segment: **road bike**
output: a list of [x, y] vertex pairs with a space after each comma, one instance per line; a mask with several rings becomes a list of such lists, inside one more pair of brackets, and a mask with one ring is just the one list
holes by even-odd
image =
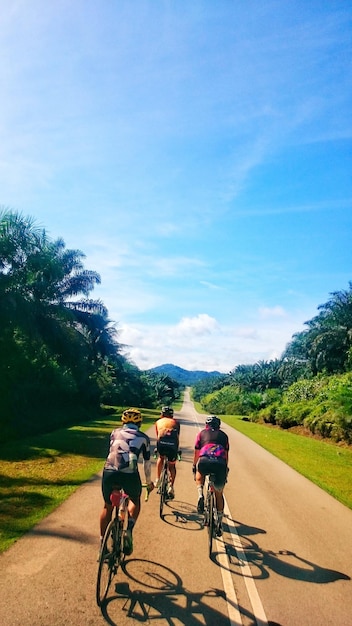
[[[113, 507], [113, 513], [112, 518], [107, 528], [102, 542], [99, 560], [96, 589], [96, 599], [98, 606], [101, 606], [107, 596], [112, 581], [125, 557], [124, 546], [126, 540], [128, 524], [128, 507], [129, 497], [123, 488], [117, 487], [112, 490], [110, 498]], [[149, 497], [149, 492], [148, 485], [142, 484], [146, 489], [145, 502]]]
[[214, 474], [206, 475], [206, 493], [204, 505], [204, 511], [203, 526], [208, 528], [208, 550], [209, 556], [211, 559], [213, 544], [213, 540], [216, 536], [219, 524], [215, 490], [214, 483], [215, 478]]
[[[159, 512], [161, 520], [163, 517], [163, 509], [166, 501], [170, 499], [170, 495], [169, 494], [172, 489], [172, 484], [171, 480], [170, 467], [168, 457], [164, 456], [162, 468], [159, 481], [158, 482], [158, 488], [157, 492], [160, 496]], [[181, 461], [181, 451], [178, 451], [177, 456], [177, 460]], [[154, 456], [156, 456], [156, 452], [155, 450]]]

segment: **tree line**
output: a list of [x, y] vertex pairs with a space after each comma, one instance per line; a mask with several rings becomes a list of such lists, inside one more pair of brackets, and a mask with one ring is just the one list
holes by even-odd
[[84, 267], [84, 252], [68, 249], [62, 239], [51, 240], [43, 228], [37, 226], [34, 219], [4, 208], [0, 212], [0, 417], [1, 437], [3, 441], [26, 434], [47, 431], [63, 425], [94, 417], [103, 405], [125, 406], [130, 405], [153, 407], [166, 402], [171, 403], [179, 396], [180, 390], [176, 382], [166, 376], [140, 371], [123, 353], [124, 346], [119, 343], [117, 325], [109, 319], [107, 308], [101, 300], [89, 296], [101, 279], [98, 273]]
[[269, 361], [263, 361], [250, 365], [244, 364], [236, 366], [230, 373], [211, 380], [203, 380], [196, 384], [193, 390], [194, 398], [202, 403], [206, 411], [223, 414], [237, 414], [246, 416], [252, 420], [267, 422], [286, 428], [302, 426], [323, 437], [329, 437], [336, 441], [352, 442], [352, 281], [347, 289], [331, 293], [328, 302], [318, 306], [318, 314], [310, 320], [306, 321], [304, 330], [293, 335], [280, 358]]

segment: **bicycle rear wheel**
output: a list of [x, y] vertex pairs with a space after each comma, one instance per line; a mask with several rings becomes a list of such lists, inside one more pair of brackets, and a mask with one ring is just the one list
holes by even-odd
[[99, 562], [96, 589], [96, 599], [98, 606], [101, 606], [107, 596], [112, 579], [116, 572], [119, 562], [119, 557], [121, 540], [119, 537], [120, 533], [117, 519], [110, 521], [103, 540]]
[[214, 509], [214, 499], [215, 497], [213, 492], [210, 493], [209, 502], [209, 507], [208, 514], [209, 512], [208, 529], [208, 540], [209, 556], [211, 559], [213, 544], [213, 540], [215, 533]]
[[162, 519], [163, 513], [163, 508], [166, 500], [167, 488], [167, 467], [165, 463], [164, 461], [164, 463], [161, 475], [160, 490], [160, 504], [159, 511], [161, 520]]

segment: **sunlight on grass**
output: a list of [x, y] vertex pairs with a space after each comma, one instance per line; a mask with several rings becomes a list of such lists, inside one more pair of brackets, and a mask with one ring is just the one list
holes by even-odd
[[[117, 409], [115, 413], [90, 422], [17, 442], [9, 443], [0, 447], [0, 496], [1, 500], [0, 523], [0, 552], [7, 548], [42, 519], [57, 507], [83, 483], [102, 470], [108, 447], [110, 431], [121, 425], [121, 409]], [[297, 435], [275, 428], [245, 421], [239, 416], [220, 416], [222, 420], [254, 441], [318, 485], [348, 507], [352, 508], [352, 449]], [[143, 409], [143, 432], [151, 427], [160, 414], [159, 410]], [[204, 410], [195, 402], [196, 410], [204, 416]]]
[[345, 447], [332, 443], [318, 440], [268, 426], [242, 420], [241, 416], [221, 416], [222, 420], [251, 439], [336, 498], [342, 503], [352, 509], [352, 447]]
[[[110, 431], [121, 425], [120, 416], [122, 410], [118, 409], [114, 414], [83, 424], [0, 446], [0, 496], [1, 500], [0, 523], [0, 553], [7, 548], [32, 527], [57, 507], [82, 484], [101, 470], [108, 450]], [[142, 431], [147, 430], [159, 416], [159, 411], [142, 409], [143, 417]]]

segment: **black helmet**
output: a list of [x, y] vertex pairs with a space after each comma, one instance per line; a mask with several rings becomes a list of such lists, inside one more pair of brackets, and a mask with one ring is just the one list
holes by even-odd
[[167, 406], [163, 406], [161, 412], [162, 416], [167, 417], [173, 417], [174, 415], [174, 411], [172, 407]]
[[221, 420], [216, 416], [215, 415], [211, 415], [206, 418], [206, 426], [207, 426], [213, 429], [217, 430], [219, 429], [221, 424]]

